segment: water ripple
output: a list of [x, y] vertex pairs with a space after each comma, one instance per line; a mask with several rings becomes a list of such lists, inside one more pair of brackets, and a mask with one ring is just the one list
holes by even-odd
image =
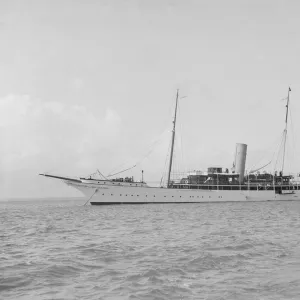
[[0, 203], [0, 239], [2, 243], [0, 251], [0, 299], [146, 299], [271, 299], [300, 299], [300, 202], [232, 203], [217, 203], [174, 205], [138, 205], [97, 207], [91, 206], [82, 206], [83, 201], [28, 201], [20, 202]]

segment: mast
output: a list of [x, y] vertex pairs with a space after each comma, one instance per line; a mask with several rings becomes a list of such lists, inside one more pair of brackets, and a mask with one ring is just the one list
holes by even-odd
[[179, 93], [177, 88], [177, 90], [176, 101], [174, 117], [173, 123], [172, 138], [171, 151], [170, 156], [169, 167], [168, 174], [167, 187], [171, 186], [170, 185], [170, 179], [172, 167], [173, 154], [174, 150], [175, 134], [176, 123], [177, 109], [178, 103], [178, 99]]
[[283, 139], [284, 137], [283, 159], [281, 173], [283, 174], [284, 165], [285, 155], [286, 146], [287, 130], [287, 125], [288, 117], [289, 101], [289, 96], [291, 89], [290, 87], [289, 87], [287, 99], [286, 112], [285, 127], [284, 131], [284, 135]]

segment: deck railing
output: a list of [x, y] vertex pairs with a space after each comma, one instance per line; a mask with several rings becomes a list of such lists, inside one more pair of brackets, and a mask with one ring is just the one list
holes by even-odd
[[269, 184], [257, 184], [251, 183], [227, 185], [213, 184], [202, 184], [182, 183], [176, 183], [170, 186], [171, 188], [186, 189], [193, 189], [214, 190], [254, 190], [278, 190], [276, 189], [285, 190], [299, 190], [300, 188], [299, 184], [286, 184], [282, 185], [276, 184], [277, 185]]

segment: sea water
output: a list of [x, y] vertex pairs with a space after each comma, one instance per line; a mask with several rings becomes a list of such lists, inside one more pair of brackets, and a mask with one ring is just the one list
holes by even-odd
[[300, 299], [300, 202], [270, 202], [179, 204], [94, 206], [84, 205], [85, 199], [73, 201], [57, 200], [41, 200], [13, 202], [0, 202], [0, 299], [88, 299], [243, 299], [271, 299]]

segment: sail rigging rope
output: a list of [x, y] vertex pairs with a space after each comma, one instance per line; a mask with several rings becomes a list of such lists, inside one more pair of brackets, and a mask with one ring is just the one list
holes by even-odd
[[89, 199], [87, 200], [83, 206], [85, 206], [92, 198], [96, 193], [98, 190], [96, 187], [95, 191]]
[[160, 186], [163, 186], [165, 177], [166, 172], [167, 174], [168, 165], [167, 165], [169, 158], [169, 154], [171, 149], [171, 145], [172, 141], [170, 140], [167, 153], [165, 160], [164, 168], [162, 174], [162, 176], [160, 182]]
[[296, 136], [294, 130], [292, 115], [292, 111], [291, 106], [290, 104], [290, 109], [289, 111], [290, 115], [291, 131], [291, 135], [289, 135], [289, 137], [292, 136], [292, 161], [295, 161], [296, 154], [294, 153], [297, 153], [297, 150], [295, 136]]
[[250, 170], [248, 173], [249, 174], [251, 174], [256, 172], [264, 168], [269, 165], [272, 161], [271, 159], [271, 161], [259, 168], [254, 170]]
[[[282, 144], [282, 134], [279, 135], [276, 140], [271, 143], [264, 149], [262, 153], [256, 161], [255, 163], [250, 166], [251, 167], [246, 169], [251, 170], [247, 172], [250, 173], [254, 171], [252, 170], [257, 170], [261, 169], [266, 166], [270, 164], [268, 163], [269, 164], [262, 166], [264, 167], [259, 167], [259, 164], [262, 164], [264, 160], [268, 159], [267, 161], [271, 163], [272, 161], [274, 164], [274, 158], [276, 155], [277, 153], [277, 158], [278, 160], [277, 146], [280, 141]], [[269, 154], [270, 154], [273, 153], [271, 159], [269, 158]], [[275, 150], [272, 149], [276, 148], [275, 149]]]
[[[170, 129], [165, 129], [160, 136], [153, 141], [149, 148], [151, 149], [149, 150], [143, 155], [141, 159], [137, 161], [134, 165], [121, 171], [111, 174], [107, 175], [107, 177], [112, 177], [112, 176], [120, 174], [124, 172], [132, 169], [139, 165], [147, 158], [152, 154], [155, 149], [156, 145], [161, 142], [162, 138], [169, 130]], [[122, 165], [124, 165], [123, 163]]]
[[112, 177], [112, 176], [120, 174], [124, 172], [132, 169], [136, 167], [137, 165], [138, 164], [135, 165], [131, 167], [121, 171], [113, 174], [107, 175], [107, 177]]
[[283, 146], [284, 148], [284, 144], [285, 134], [286, 134], [285, 129], [282, 134], [281, 142], [279, 148], [276, 161], [274, 167], [274, 172], [276, 169], [278, 161], [280, 164], [281, 160], [280, 162], [279, 159]]
[[108, 178], [103, 175], [99, 170], [98, 168], [97, 171], [104, 179], [108, 180]]

